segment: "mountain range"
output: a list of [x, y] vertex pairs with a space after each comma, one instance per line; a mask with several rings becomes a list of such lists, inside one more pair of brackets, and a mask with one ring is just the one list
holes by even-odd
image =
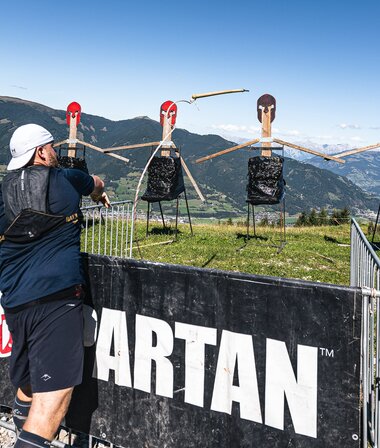
[[346, 177], [367, 192], [375, 194], [378, 198], [380, 195], [380, 152], [377, 150], [372, 150], [365, 152], [345, 157], [346, 163], [344, 164], [337, 164], [329, 161], [322, 164], [323, 161], [316, 157], [309, 160], [309, 162], [315, 166], [324, 168], [336, 174]]
[[[309, 159], [305, 162], [286, 157], [284, 171], [286, 182], [286, 208], [289, 213], [294, 214], [312, 208], [320, 209], [324, 207], [328, 209], [349, 207], [355, 215], [377, 211], [380, 196], [379, 153], [374, 152], [357, 155], [343, 165], [316, 158]], [[193, 163], [198, 158], [235, 145], [235, 143], [213, 134], [201, 135], [177, 128], [173, 133], [172, 138], [201, 188], [206, 186], [226, 196], [236, 210], [241, 212], [245, 209], [247, 164], [249, 158], [259, 154], [254, 150], [241, 150], [198, 164]], [[162, 128], [158, 122], [147, 117], [139, 117], [118, 121], [114, 121], [98, 116], [82, 113], [78, 131], [78, 138], [102, 148], [161, 140]], [[0, 96], [0, 164], [5, 165], [9, 159], [9, 141], [12, 133], [18, 126], [28, 123], [36, 123], [48, 128], [58, 142], [69, 137], [65, 111], [53, 109], [44, 105], [12, 97]], [[127, 164], [86, 148], [86, 159], [90, 171], [105, 175], [106, 180], [115, 182], [133, 172], [141, 172], [150, 154], [149, 148], [117, 152], [131, 159]]]

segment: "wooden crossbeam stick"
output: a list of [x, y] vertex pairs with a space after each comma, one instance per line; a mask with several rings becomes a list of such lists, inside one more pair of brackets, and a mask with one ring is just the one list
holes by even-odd
[[[115, 154], [112, 153], [104, 150], [94, 145], [84, 142], [80, 140], [76, 140], [76, 144], [79, 144], [90, 148], [94, 150], [102, 153], [106, 155], [123, 161], [127, 163], [130, 161], [128, 158]], [[58, 142], [53, 145], [55, 147], [61, 146], [62, 144], [66, 144], [70, 141], [67, 139], [62, 141]]]
[[114, 151], [123, 150], [127, 150], [131, 149], [147, 147], [152, 146], [157, 146], [161, 143], [159, 142], [148, 142], [150, 143], [137, 144], [127, 145], [125, 146], [111, 147], [103, 149], [103, 152], [106, 153]]
[[77, 143], [87, 147], [95, 150], [99, 152], [103, 153], [103, 149], [96, 146], [80, 140], [77, 140]]
[[77, 143], [87, 147], [94, 150], [102, 153], [108, 156], [110, 156], [118, 159], [128, 163], [129, 161], [129, 159], [116, 154], [108, 153], [104, 153], [104, 150], [94, 145], [78, 140], [77, 139]]
[[192, 99], [195, 100], [199, 98], [203, 98], [213, 96], [225, 94], [236, 93], [249, 92], [249, 90], [243, 89], [231, 89], [233, 90], [228, 90], [209, 92], [208, 93], [194, 94], [192, 95]]
[[260, 141], [260, 139], [254, 139], [254, 140], [232, 147], [204, 157], [200, 158], [195, 161], [197, 163], [201, 163], [207, 160], [232, 152], [248, 146], [254, 145]]
[[168, 240], [166, 241], [153, 243], [141, 246], [136, 246], [132, 247], [132, 250], [144, 248], [159, 245], [163, 245], [170, 244], [174, 242], [174, 239], [170, 240]]
[[290, 147], [294, 149], [298, 150], [315, 155], [321, 157], [325, 159], [332, 160], [339, 163], [345, 163], [345, 161], [340, 159], [337, 157], [326, 154], [313, 150], [297, 145], [278, 139], [274, 138], [273, 141], [281, 145]]
[[53, 147], [56, 148], [54, 147], [58, 147], [64, 144], [67, 144], [68, 142], [68, 141], [66, 138], [65, 140], [57, 142], [58, 143], [54, 143]]
[[339, 154], [335, 154], [335, 156], [340, 158], [359, 153], [369, 150], [378, 148], [380, 147], [380, 143], [375, 143], [377, 144], [367, 146], [365, 147], [358, 148], [340, 153]]
[[180, 158], [181, 164], [183, 167], [189, 179], [197, 193], [202, 202], [205, 202], [205, 199], [198, 186], [195, 180], [191, 174], [185, 162], [181, 156]]
[[127, 158], [119, 155], [117, 154], [110, 153], [106, 152], [108, 153], [103, 153], [106, 155], [117, 159], [123, 161], [127, 163], [131, 160]]

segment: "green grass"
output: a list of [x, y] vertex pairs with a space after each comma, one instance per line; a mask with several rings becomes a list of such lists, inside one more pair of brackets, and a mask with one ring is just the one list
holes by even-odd
[[246, 228], [233, 225], [194, 224], [194, 237], [190, 235], [189, 225], [183, 224], [179, 226], [180, 233], [176, 241], [170, 244], [156, 244], [172, 240], [175, 235], [163, 234], [160, 226], [153, 222], [150, 228], [157, 232], [145, 238], [145, 224], [137, 223], [137, 234], [139, 239], [140, 255], [135, 242], [133, 253], [134, 257], [159, 262], [210, 268], [256, 274], [292, 278], [345, 285], [349, 284], [350, 233], [349, 225], [297, 228], [287, 228], [287, 243], [279, 254], [277, 246], [281, 235], [280, 229], [268, 227], [257, 227], [257, 235], [266, 239], [251, 239], [247, 241], [243, 236], [246, 232]]

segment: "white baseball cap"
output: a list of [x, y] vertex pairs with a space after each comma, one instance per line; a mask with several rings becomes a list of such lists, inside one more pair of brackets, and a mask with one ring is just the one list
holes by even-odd
[[38, 146], [42, 146], [53, 141], [54, 139], [51, 133], [41, 126], [36, 124], [28, 124], [18, 127], [14, 132], [10, 141], [10, 150], [12, 158], [6, 169], [9, 170], [13, 170], [21, 168], [27, 164], [30, 161], [34, 154], [35, 150]]

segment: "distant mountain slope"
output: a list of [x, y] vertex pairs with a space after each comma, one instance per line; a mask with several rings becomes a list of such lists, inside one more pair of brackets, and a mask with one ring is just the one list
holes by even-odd
[[342, 176], [345, 176], [365, 191], [380, 196], [380, 150], [371, 150], [369, 151], [350, 156], [343, 158], [347, 162], [343, 165], [330, 162], [324, 162], [315, 157], [307, 161], [315, 166], [322, 167]]
[[[339, 208], [347, 206], [355, 212], [378, 209], [378, 199], [363, 191], [347, 178], [317, 167], [291, 159], [286, 159], [285, 174], [287, 185], [287, 209], [291, 214], [314, 207]], [[249, 157], [257, 155], [257, 151], [242, 150], [199, 164], [193, 163], [198, 157], [224, 149], [235, 144], [217, 135], [202, 135], [194, 134], [182, 129], [176, 129], [173, 134], [173, 139], [182, 152], [183, 156], [197, 181], [222, 193], [241, 209], [245, 208], [247, 163]], [[49, 129], [58, 141], [67, 138], [68, 130], [65, 119], [65, 111], [57, 110], [35, 103], [15, 98], [0, 96], [0, 164], [5, 164], [9, 159], [9, 140], [14, 129], [20, 125], [32, 122], [37, 123]], [[162, 129], [159, 123], [147, 117], [141, 117], [119, 121], [114, 121], [83, 113], [79, 129], [79, 138], [102, 147], [107, 147], [161, 140]], [[105, 174], [108, 179], [114, 181], [126, 176], [131, 171], [141, 170], [150, 155], [149, 149], [136, 149], [120, 153], [130, 158], [130, 164], [125, 164], [91, 150], [87, 150], [86, 157], [90, 171]], [[322, 161], [324, 167], [328, 164]]]

